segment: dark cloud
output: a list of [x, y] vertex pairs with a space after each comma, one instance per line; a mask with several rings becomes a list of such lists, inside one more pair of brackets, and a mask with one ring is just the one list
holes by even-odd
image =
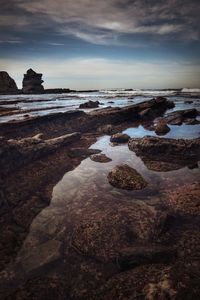
[[[199, 22], [200, 0], [168, 0], [164, 1], [146, 0], [109, 0], [105, 1], [83, 0], [56, 0], [34, 0], [30, 1], [22, 0], [1, 0], [0, 24], [1, 32], [0, 40], [6, 39], [6, 32], [11, 32], [13, 27], [17, 35], [28, 32], [50, 32], [65, 36], [73, 36], [77, 38], [91, 43], [120, 45], [124, 35], [130, 35], [130, 39], [136, 35], [156, 37], [160, 39], [172, 39], [177, 38], [181, 40], [198, 40], [200, 36]], [[11, 40], [8, 35], [7, 40]]]

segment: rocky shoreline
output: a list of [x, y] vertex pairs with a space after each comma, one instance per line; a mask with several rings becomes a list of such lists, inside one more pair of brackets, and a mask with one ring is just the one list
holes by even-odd
[[[77, 111], [58, 113], [0, 124], [1, 147], [0, 158], [1, 167], [0, 172], [1, 191], [0, 196], [1, 219], [0, 246], [0, 299], [75, 299], [145, 299], [149, 300], [184, 299], [198, 299], [200, 292], [198, 283], [200, 262], [199, 257], [200, 238], [199, 229], [200, 222], [199, 213], [200, 186], [197, 178], [191, 182], [185, 182], [183, 187], [173, 185], [163, 187], [152, 197], [139, 198], [140, 192], [146, 194], [151, 188], [151, 178], [146, 179], [145, 174], [140, 174], [138, 170], [125, 164], [116, 166], [111, 156], [103, 154], [100, 149], [89, 148], [98, 138], [109, 134], [111, 147], [113, 151], [122, 145], [129, 148], [127, 153], [136, 155], [147, 171], [163, 173], [176, 172], [185, 168], [196, 171], [200, 157], [200, 138], [189, 140], [158, 137], [131, 138], [122, 131], [134, 124], [141, 124], [156, 131], [158, 121], [167, 124], [178, 124], [177, 119], [182, 122], [196, 118], [199, 112], [195, 110], [165, 114], [175, 104], [162, 97], [158, 97], [151, 100], [121, 108], [109, 108], [94, 110], [89, 112]], [[100, 165], [113, 164], [105, 180], [111, 183], [109, 193], [99, 190], [88, 181], [86, 189], [78, 193], [75, 188], [75, 195], [65, 201], [61, 213], [56, 203], [53, 210], [50, 205], [53, 188], [62, 178], [64, 174], [76, 169], [85, 158], [91, 157], [91, 163]], [[35, 236], [30, 234], [30, 226], [34, 227], [33, 220], [43, 212]], [[123, 190], [133, 190], [133, 194], [126, 193], [120, 194]], [[48, 231], [46, 235], [38, 234], [44, 230]], [[67, 194], [73, 193], [69, 188]]]

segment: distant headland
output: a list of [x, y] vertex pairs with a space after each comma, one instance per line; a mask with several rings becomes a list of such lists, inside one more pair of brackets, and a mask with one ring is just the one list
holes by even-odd
[[[75, 90], [72, 90], [68, 88], [61, 88], [45, 89], [43, 85], [41, 84], [45, 81], [42, 80], [43, 73], [38, 73], [31, 69], [31, 68], [27, 70], [27, 71], [23, 78], [22, 85], [22, 89], [18, 89], [16, 83], [13, 78], [11, 78], [9, 74], [5, 71], [0, 71], [0, 94], [15, 94], [45, 94], [64, 93], [75, 92]], [[90, 89], [89, 91], [86, 92], [90, 92]]]

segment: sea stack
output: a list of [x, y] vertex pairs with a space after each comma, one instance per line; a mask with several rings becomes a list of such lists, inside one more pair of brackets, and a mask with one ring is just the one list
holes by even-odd
[[10, 94], [17, 93], [18, 91], [18, 89], [16, 84], [14, 80], [10, 77], [8, 73], [4, 71], [0, 71], [0, 94], [7, 94], [12, 93]]
[[44, 82], [42, 79], [42, 75], [44, 74], [38, 73], [37, 73], [31, 69], [29, 69], [25, 75], [24, 73], [24, 78], [22, 84], [23, 87], [22, 90], [24, 94], [33, 94], [44, 93], [44, 88], [42, 84]]

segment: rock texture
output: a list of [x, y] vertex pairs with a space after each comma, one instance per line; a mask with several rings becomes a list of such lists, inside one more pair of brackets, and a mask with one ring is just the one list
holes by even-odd
[[117, 134], [112, 135], [110, 139], [111, 142], [114, 143], [127, 143], [130, 138], [130, 136], [126, 134], [120, 133], [115, 133]]
[[195, 139], [191, 140], [177, 139], [179, 140], [163, 138], [146, 136], [142, 138], [134, 138], [130, 139], [128, 145], [130, 150], [134, 151], [137, 155], [141, 157], [145, 164], [150, 170], [159, 171], [165, 171], [176, 170], [186, 166], [193, 168], [196, 164], [200, 158], [200, 138]]
[[0, 94], [2, 94], [17, 93], [18, 91], [17, 85], [16, 84], [14, 80], [10, 77], [8, 73], [4, 71], [0, 71]]
[[138, 190], [142, 189], [147, 186], [147, 182], [143, 178], [136, 170], [132, 168], [127, 165], [119, 165], [121, 166], [116, 166], [108, 175], [108, 179], [109, 183], [115, 187], [123, 189], [132, 190]]
[[42, 93], [44, 92], [44, 88], [42, 84], [43, 82], [42, 78], [42, 74], [41, 73], [37, 73], [31, 69], [29, 69], [25, 75], [24, 73], [24, 78], [22, 83], [23, 87], [22, 89], [23, 93], [28, 94], [33, 94]]
[[[104, 207], [97, 210], [89, 215], [84, 216], [85, 220], [82, 218], [74, 229], [71, 244], [81, 253], [90, 257], [94, 257], [101, 261], [108, 262], [121, 257], [119, 268], [125, 268], [125, 261], [131, 265], [130, 258], [132, 252], [132, 257], [139, 255], [139, 251], [143, 252], [138, 245], [142, 241], [144, 243], [152, 239], [159, 234], [160, 230], [165, 222], [166, 218], [166, 215], [141, 201], [134, 202], [132, 203], [126, 203], [126, 205], [118, 204], [117, 207], [104, 203]], [[148, 251], [149, 255], [148, 261], [152, 261], [150, 257], [159, 250], [155, 248]], [[147, 259], [148, 253], [143, 254]], [[106, 199], [109, 203], [109, 199], [106, 195]], [[132, 249], [127, 250], [130, 246]]]
[[182, 215], [188, 215], [186, 214], [193, 215], [200, 215], [200, 184], [198, 183], [195, 183], [191, 184], [187, 184], [183, 186], [178, 188], [169, 194], [166, 200], [166, 204], [173, 210], [178, 213]]
[[0, 159], [1, 169], [0, 174], [6, 174], [16, 169], [17, 168], [27, 164], [41, 157], [51, 153], [55, 151], [59, 148], [67, 145], [74, 141], [79, 140], [81, 136], [80, 133], [73, 133], [67, 135], [58, 137], [53, 139], [46, 140], [42, 139], [42, 135], [39, 134], [31, 138], [24, 138], [19, 140], [9, 139], [11, 140], [6, 140], [2, 138], [0, 140], [1, 151], [0, 152]]
[[112, 161], [112, 159], [111, 159], [104, 154], [94, 154], [90, 156], [90, 159], [96, 162], [105, 163]]
[[173, 112], [168, 114], [164, 117], [163, 116], [162, 121], [166, 123], [166, 124], [177, 125], [181, 125], [183, 123], [187, 123], [188, 118], [190, 121], [190, 123], [195, 123], [195, 121], [197, 122], [196, 118], [199, 114], [199, 112], [195, 109], [187, 109], [185, 110], [181, 110]]
[[163, 135], [167, 134], [170, 130], [169, 126], [166, 125], [168, 124], [164, 123], [166, 122], [160, 121], [155, 125], [155, 133], [158, 135]]

